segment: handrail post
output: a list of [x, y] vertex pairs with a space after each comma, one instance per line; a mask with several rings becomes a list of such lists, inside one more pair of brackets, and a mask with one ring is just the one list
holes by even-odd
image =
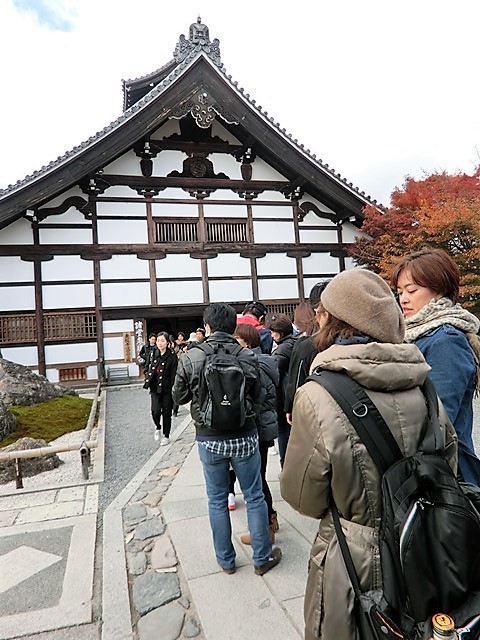
[[19, 489], [25, 488], [23, 486], [22, 468], [21, 463], [21, 459], [17, 458], [15, 460], [15, 474], [16, 488]]

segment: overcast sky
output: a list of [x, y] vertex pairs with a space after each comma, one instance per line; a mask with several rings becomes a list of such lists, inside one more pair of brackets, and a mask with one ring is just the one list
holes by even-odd
[[0, 122], [0, 187], [6, 187], [84, 141], [118, 117], [122, 110], [122, 80], [145, 75], [169, 62], [179, 37], [199, 15], [210, 30], [210, 39], [219, 38], [222, 61], [228, 73], [285, 129], [336, 171], [379, 202], [388, 205], [393, 188], [402, 186], [406, 175], [418, 177], [440, 170], [472, 172], [480, 162], [480, 97], [478, 40], [480, 0], [308, 0], [246, 0], [237, 3], [224, 0], [182, 0], [178, 3], [159, 0], [0, 0], [1, 117]]

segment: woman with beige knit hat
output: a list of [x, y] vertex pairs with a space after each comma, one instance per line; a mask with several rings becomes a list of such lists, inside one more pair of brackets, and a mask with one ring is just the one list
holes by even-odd
[[[381, 479], [376, 467], [355, 430], [336, 402], [321, 385], [309, 380], [296, 393], [293, 409], [293, 425], [280, 483], [282, 496], [298, 512], [320, 520], [319, 530], [311, 551], [304, 607], [306, 640], [356, 640], [358, 632], [353, 615], [353, 591], [337, 541], [331, 513], [331, 498], [335, 500], [363, 592], [382, 588], [378, 539], [381, 510]], [[377, 406], [404, 454], [413, 455], [421, 440], [421, 428], [426, 418], [426, 404], [421, 388], [430, 368], [415, 345], [404, 343], [404, 321], [402, 313], [388, 285], [377, 275], [365, 269], [354, 269], [337, 274], [326, 287], [320, 298], [325, 317], [317, 336], [318, 353], [310, 370], [318, 368], [345, 373], [359, 383]], [[446, 450], [449, 463], [456, 471], [456, 443], [454, 431], [442, 407], [439, 420], [446, 434]]]

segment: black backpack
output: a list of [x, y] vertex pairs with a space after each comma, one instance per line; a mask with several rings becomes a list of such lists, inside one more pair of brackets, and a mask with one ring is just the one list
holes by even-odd
[[237, 344], [217, 344], [213, 346], [207, 343], [199, 343], [196, 347], [201, 349], [206, 354], [199, 382], [199, 396], [200, 412], [204, 426], [219, 431], [229, 433], [239, 430], [244, 426], [246, 415], [245, 399], [246, 387], [246, 376], [237, 356], [244, 348]]
[[445, 458], [444, 439], [438, 420], [438, 399], [433, 385], [428, 378], [422, 389], [428, 406], [428, 418], [423, 426], [419, 449], [414, 455], [404, 457], [392, 434], [375, 405], [360, 386], [345, 374], [317, 369], [308, 379], [320, 383], [337, 402], [352, 424], [382, 475], [382, 507], [379, 543], [384, 591], [362, 593], [333, 498], [332, 512], [338, 540], [355, 594], [355, 616], [362, 640], [413, 639], [431, 637], [431, 616], [439, 613], [451, 615], [456, 626], [457, 637], [471, 640], [480, 636], [480, 489], [458, 481]]

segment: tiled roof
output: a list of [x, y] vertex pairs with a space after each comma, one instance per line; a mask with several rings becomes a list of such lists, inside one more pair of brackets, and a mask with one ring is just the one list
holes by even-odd
[[[102, 139], [113, 131], [154, 99], [176, 80], [198, 57], [203, 55], [210, 63], [214, 65], [228, 83], [242, 98], [292, 145], [301, 153], [312, 161], [323, 171], [367, 203], [376, 205], [376, 200], [372, 200], [370, 196], [361, 191], [327, 164], [320, 159], [289, 133], [253, 99], [226, 71], [220, 59], [219, 41], [215, 39], [212, 43], [208, 38], [208, 28], [206, 28], [207, 38], [196, 42], [191, 40], [193, 24], [190, 28], [190, 40], [181, 35], [174, 53], [174, 59], [177, 63], [174, 69], [156, 85], [143, 97], [126, 110], [115, 120], [87, 140], [31, 174], [4, 189], [0, 189], [0, 198], [12, 192], [41, 177], [62, 164], [73, 159], [82, 152]], [[159, 74], [169, 66], [170, 62], [152, 74], [148, 74], [142, 78]], [[198, 20], [197, 24], [204, 27]]]

